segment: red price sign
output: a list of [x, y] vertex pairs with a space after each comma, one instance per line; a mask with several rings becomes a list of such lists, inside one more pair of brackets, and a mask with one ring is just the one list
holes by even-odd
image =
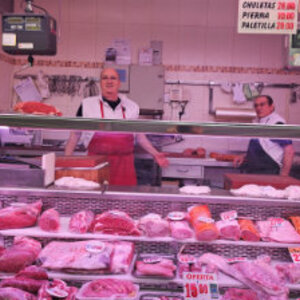
[[184, 295], [186, 300], [195, 299], [200, 300], [204, 300], [219, 299], [219, 295], [217, 282], [217, 278], [216, 274], [203, 273], [183, 272], [184, 286]]
[[294, 263], [300, 264], [300, 248], [289, 248], [289, 252], [292, 259]]

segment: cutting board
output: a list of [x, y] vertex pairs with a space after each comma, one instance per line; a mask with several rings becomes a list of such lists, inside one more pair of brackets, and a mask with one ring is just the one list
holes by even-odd
[[102, 155], [96, 155], [94, 156], [64, 156], [56, 157], [56, 162], [55, 166], [57, 167], [64, 168], [85, 167], [94, 167], [98, 165], [103, 162], [107, 161], [107, 160], [106, 156]]
[[287, 176], [271, 175], [248, 174], [241, 174], [227, 173], [225, 174], [224, 175], [224, 188], [228, 190], [229, 189], [233, 188], [234, 189], [239, 188], [244, 185], [246, 184], [269, 185], [273, 186], [275, 188], [280, 189], [284, 189], [290, 185], [299, 185], [300, 187], [300, 180]]

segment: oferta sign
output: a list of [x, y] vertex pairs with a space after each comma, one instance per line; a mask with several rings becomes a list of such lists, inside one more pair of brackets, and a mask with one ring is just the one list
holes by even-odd
[[255, 1], [239, 0], [238, 25], [238, 33], [252, 33], [275, 34], [295, 34], [297, 30], [298, 4], [298, 0], [259, 0]]

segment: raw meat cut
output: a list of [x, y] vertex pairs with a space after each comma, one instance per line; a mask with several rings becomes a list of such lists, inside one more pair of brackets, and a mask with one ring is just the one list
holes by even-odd
[[296, 231], [289, 221], [286, 220], [281, 218], [270, 218], [266, 221], [258, 221], [257, 224], [260, 233], [263, 240], [267, 241], [271, 241], [285, 243], [300, 243], [300, 236]]
[[284, 281], [280, 277], [278, 271], [268, 263], [260, 259], [253, 261], [241, 262], [232, 266], [240, 272], [246, 279], [250, 281], [257, 286], [257, 287], [268, 295], [273, 296], [280, 296], [280, 297], [288, 295], [288, 290], [286, 286]]
[[211, 152], [209, 156], [212, 158], [213, 158], [219, 161], [234, 161], [234, 160], [237, 156], [238, 155], [230, 154], [223, 154], [215, 152]]
[[0, 300], [35, 300], [36, 298], [34, 295], [19, 289], [10, 287], [3, 287], [5, 288], [0, 288]]
[[251, 241], [255, 242], [260, 240], [260, 235], [254, 224], [251, 220], [245, 219], [240, 219], [238, 222], [240, 226], [241, 234], [242, 239], [243, 239], [246, 241]]
[[156, 214], [150, 213], [140, 219], [138, 223], [138, 229], [142, 231], [145, 236], [152, 237], [162, 237], [169, 236], [170, 234], [170, 228], [169, 223], [168, 221], [163, 219], [160, 215]]
[[18, 203], [10, 206], [0, 210], [0, 230], [5, 229], [23, 228], [26, 227], [34, 226], [41, 211], [42, 205], [42, 201], [38, 201], [32, 204]]
[[103, 242], [95, 240], [86, 240], [88, 241], [68, 242], [61, 242], [53, 241], [43, 248], [39, 256], [39, 259], [42, 263], [42, 267], [57, 270], [77, 270], [79, 271], [84, 270], [93, 271], [99, 273], [110, 270], [110, 264], [113, 253], [113, 244], [107, 242]]
[[[210, 253], [204, 253], [199, 259], [200, 262], [208, 264], [213, 264], [220, 270], [226, 274], [240, 281], [250, 288], [256, 292], [259, 299], [264, 299], [268, 300], [273, 299], [287, 299], [288, 290], [285, 285], [284, 281], [280, 279], [280, 274], [264, 260], [260, 259], [256, 261], [250, 262], [243, 262], [230, 266], [223, 257]], [[273, 298], [270, 296], [276, 296]]]
[[109, 278], [101, 279], [94, 280], [90, 282], [85, 283], [79, 290], [76, 296], [77, 299], [104, 299], [108, 299], [113, 296], [117, 299], [119, 298], [123, 299], [122, 297], [126, 298], [127, 300], [136, 297], [138, 292], [138, 286], [129, 281], [125, 280], [121, 280]]
[[229, 288], [221, 298], [221, 300], [259, 300], [259, 299], [254, 291], [248, 289], [230, 288]]
[[15, 275], [17, 276], [15, 277], [20, 277], [25, 278], [23, 277], [30, 278], [40, 280], [48, 280], [48, 275], [45, 269], [38, 266], [32, 265], [23, 269]]
[[288, 263], [282, 263], [280, 264], [276, 264], [275, 266], [278, 271], [282, 274], [283, 278], [287, 280], [288, 282], [293, 284], [296, 283], [300, 283], [300, 264]]
[[4, 251], [0, 257], [0, 272], [17, 272], [27, 266], [32, 264], [36, 260], [41, 249], [41, 245], [38, 241], [25, 237], [15, 237], [13, 246], [9, 248]]
[[55, 279], [51, 282], [49, 282], [43, 285], [40, 289], [38, 293], [38, 299], [36, 300], [49, 300], [63, 298], [66, 300], [75, 300], [75, 296], [77, 291], [77, 287], [68, 286], [63, 280], [57, 279]]
[[38, 280], [30, 278], [20, 277], [16, 277], [18, 278], [13, 278], [3, 279], [0, 284], [0, 288], [7, 287], [12, 287], [20, 289], [27, 292], [34, 293], [34, 294], [37, 293], [42, 285], [48, 281], [42, 280]]
[[195, 150], [190, 148], [186, 148], [188, 149], [183, 150], [182, 155], [185, 157], [189, 157], [193, 156]]
[[219, 231], [220, 235], [220, 237], [225, 239], [232, 240], [239, 240], [241, 236], [241, 233], [239, 224], [237, 220], [227, 220], [225, 221], [221, 220], [215, 223]]
[[62, 113], [57, 109], [55, 107], [44, 103], [31, 101], [26, 101], [28, 102], [23, 102], [19, 103], [14, 106], [14, 111], [23, 113], [28, 114], [50, 115], [62, 116]]
[[131, 265], [134, 254], [134, 245], [133, 243], [120, 241], [121, 242], [115, 242], [114, 245], [114, 249], [113, 256], [111, 262], [111, 272], [115, 274], [122, 273], [127, 273], [129, 270], [130, 265]]
[[197, 147], [199, 148], [195, 148], [197, 149], [195, 150], [198, 157], [201, 158], [205, 158], [206, 154], [206, 150], [204, 148], [200, 147]]
[[69, 225], [69, 230], [72, 232], [76, 233], [80, 233], [82, 234], [88, 232], [91, 226], [94, 219], [94, 214], [92, 211], [84, 210], [73, 215], [70, 220]]
[[43, 212], [40, 217], [38, 223], [39, 226], [42, 230], [52, 232], [56, 232], [59, 230], [60, 226], [60, 216], [58, 212], [53, 208], [52, 208]]
[[41, 286], [46, 283], [48, 282], [48, 276], [44, 268], [32, 265], [25, 268], [16, 274], [15, 277], [4, 279], [0, 282], [0, 287], [11, 287], [18, 288], [25, 291], [32, 293], [37, 293]]
[[145, 262], [145, 260], [141, 260], [136, 262], [136, 275], [141, 276], [153, 276], [170, 277], [174, 277], [174, 273], [176, 270], [176, 266], [173, 262], [173, 260], [165, 258], [163, 258], [156, 260], [158, 261], [154, 263], [150, 262], [152, 263]]
[[190, 227], [187, 221], [170, 221], [171, 236], [174, 238], [179, 240], [191, 238], [194, 236], [194, 232], [193, 231]]
[[200, 206], [195, 206], [190, 209], [189, 212], [190, 220], [192, 225], [193, 225], [195, 232], [196, 238], [201, 241], [209, 241], [217, 239], [219, 235], [218, 229], [214, 223], [214, 221], [211, 217], [211, 214], [209, 209], [207, 205], [198, 205]]
[[107, 234], [128, 235], [132, 235], [139, 236], [140, 232], [137, 227], [133, 219], [129, 215], [124, 212], [116, 210], [111, 210], [113, 211], [108, 211], [101, 214], [96, 215], [91, 228], [91, 231], [101, 233]]

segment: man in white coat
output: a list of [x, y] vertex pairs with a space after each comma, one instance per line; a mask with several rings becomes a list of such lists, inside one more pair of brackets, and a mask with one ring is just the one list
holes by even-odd
[[[279, 174], [283, 176], [288, 176], [292, 167], [294, 152], [293, 146], [291, 140], [261, 138], [256, 139], [251, 139], [249, 143], [247, 153], [236, 157], [234, 161], [234, 165], [241, 168], [241, 170], [247, 173], [266, 174]], [[264, 125], [285, 124], [285, 120], [275, 112], [275, 109], [273, 99], [267, 95], [259, 95], [254, 101], [254, 106], [257, 116], [253, 122]]]

